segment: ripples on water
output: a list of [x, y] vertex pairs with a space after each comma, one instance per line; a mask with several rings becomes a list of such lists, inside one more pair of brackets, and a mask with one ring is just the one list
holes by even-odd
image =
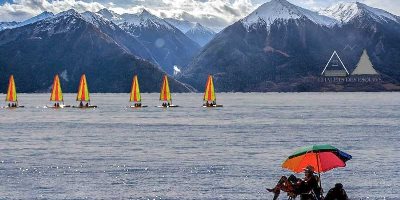
[[[333, 170], [322, 175], [325, 192], [337, 182], [342, 182], [353, 199], [367, 198], [372, 199], [398, 199], [400, 184], [400, 142], [400, 93], [292, 93], [236, 94], [218, 94], [219, 101], [225, 108], [211, 109], [200, 108], [202, 94], [173, 94], [174, 102], [183, 107], [166, 110], [152, 107], [159, 104], [157, 94], [143, 94], [144, 103], [150, 107], [137, 110], [124, 108], [129, 98], [128, 94], [92, 94], [92, 102], [100, 107], [94, 110], [65, 109], [57, 110], [42, 108], [49, 98], [47, 94], [20, 94], [20, 101], [27, 108], [15, 110], [0, 110], [0, 197], [23, 199], [41, 198], [56, 199], [70, 198], [112, 199], [272, 199], [272, 194], [265, 192], [265, 187], [272, 187], [281, 175], [291, 173], [280, 167], [285, 158], [300, 146], [325, 143], [331, 144], [353, 155], [346, 168]], [[66, 94], [66, 103], [74, 103], [74, 95]]]

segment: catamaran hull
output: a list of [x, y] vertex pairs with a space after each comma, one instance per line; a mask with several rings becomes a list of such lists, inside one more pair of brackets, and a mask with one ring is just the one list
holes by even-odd
[[162, 108], [169, 108], [172, 107], [170, 108], [179, 107], [178, 105], [177, 105], [171, 105], [167, 106], [157, 106], [155, 107]]
[[223, 105], [217, 105], [207, 106], [203, 105], [202, 107], [204, 108], [208, 108], [219, 107], [223, 107]]
[[5, 106], [7, 107], [3, 107], [1, 108], [9, 109], [22, 108], [26, 107], [24, 106], [11, 107]]
[[89, 106], [73, 106], [73, 108], [87, 109], [93, 108], [97, 108], [97, 106], [91, 105]]
[[129, 108], [142, 108], [147, 107], [149, 106], [129, 106]]
[[51, 106], [44, 106], [44, 108], [61, 109], [64, 108], [69, 108], [72, 106], [70, 105], [60, 105], [59, 107]]

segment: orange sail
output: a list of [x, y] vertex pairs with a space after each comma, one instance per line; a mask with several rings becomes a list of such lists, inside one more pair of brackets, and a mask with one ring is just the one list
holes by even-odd
[[130, 96], [130, 102], [141, 102], [141, 96], [139, 87], [138, 78], [136, 74], [133, 79], [132, 84]]
[[50, 101], [54, 101], [58, 102], [63, 101], [63, 95], [60, 83], [60, 80], [58, 75], [55, 75], [53, 83], [51, 92]]
[[162, 101], [166, 101], [171, 102], [172, 98], [171, 100], [171, 95], [169, 87], [168, 79], [167, 75], [164, 75], [163, 80], [163, 81], [160, 94], [160, 100]]
[[11, 75], [9, 79], [9, 82], [8, 89], [6, 97], [6, 101], [11, 102], [16, 102], [18, 101], [17, 98], [16, 88], [13, 75]]
[[85, 74], [84, 73], [81, 77], [80, 82], [76, 99], [76, 101], [90, 101], [89, 91], [88, 88]]
[[214, 88], [213, 79], [211, 75], [209, 75], [206, 84], [204, 96], [204, 101], [215, 101], [216, 99], [215, 92]]

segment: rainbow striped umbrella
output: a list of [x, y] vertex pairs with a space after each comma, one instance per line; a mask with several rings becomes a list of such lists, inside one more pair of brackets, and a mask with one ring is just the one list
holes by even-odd
[[329, 145], [315, 145], [303, 147], [298, 150], [288, 157], [282, 165], [283, 168], [286, 168], [295, 172], [298, 173], [303, 171], [305, 167], [310, 166], [314, 166], [315, 172], [319, 173], [328, 171], [335, 168], [342, 167], [346, 167], [346, 161], [351, 160], [352, 156], [340, 150], [333, 146]]
[[[329, 171], [329, 170], [340, 167], [346, 167], [346, 162], [352, 158], [352, 156], [340, 150], [333, 146], [329, 145], [314, 145], [312, 146], [308, 146], [300, 148], [287, 158], [285, 162], [282, 165], [283, 168], [286, 168], [295, 172], [298, 173], [302, 172], [308, 166], [312, 166], [320, 177], [320, 173]], [[321, 178], [320, 180], [320, 187], [321, 185]]]

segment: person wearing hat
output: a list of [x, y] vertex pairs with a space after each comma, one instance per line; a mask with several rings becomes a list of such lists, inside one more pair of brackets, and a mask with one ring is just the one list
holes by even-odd
[[302, 179], [296, 178], [293, 174], [288, 177], [284, 176], [282, 176], [275, 187], [270, 189], [268, 187], [266, 191], [273, 192], [274, 196], [273, 200], [277, 200], [281, 191], [287, 192], [289, 196], [293, 197], [297, 197], [296, 196], [304, 193], [308, 193], [313, 190], [315, 191], [319, 188], [318, 184], [318, 180], [316, 176], [314, 174], [314, 167], [310, 166], [308, 166], [304, 169], [305, 177]]

